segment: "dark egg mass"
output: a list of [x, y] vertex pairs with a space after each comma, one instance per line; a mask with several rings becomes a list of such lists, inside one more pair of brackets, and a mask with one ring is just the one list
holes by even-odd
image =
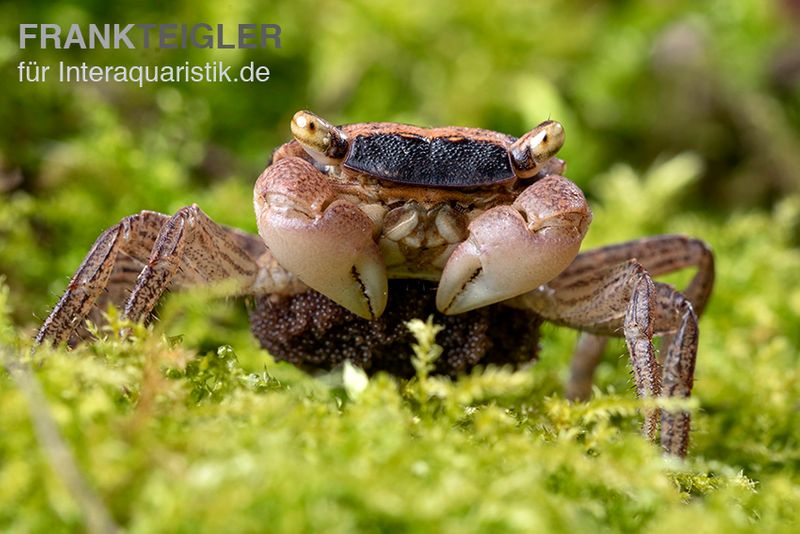
[[436, 372], [452, 376], [469, 370], [476, 365], [497, 364], [519, 365], [536, 359], [538, 352], [539, 328], [542, 321], [536, 314], [498, 304], [450, 317], [439, 313], [435, 306], [436, 283], [418, 280], [390, 280], [388, 308], [378, 320], [370, 321], [356, 316], [319, 293], [312, 290], [295, 296], [258, 299], [251, 315], [253, 333], [274, 357], [307, 368], [330, 369], [347, 360], [371, 373], [386, 371], [406, 378], [414, 374], [411, 357], [414, 338], [404, 324], [414, 318], [424, 319], [433, 314], [435, 323], [444, 327], [435, 340], [444, 350], [436, 364]]

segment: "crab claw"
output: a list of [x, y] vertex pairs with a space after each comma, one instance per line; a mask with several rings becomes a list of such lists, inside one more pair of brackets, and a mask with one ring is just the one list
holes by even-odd
[[344, 200], [336, 200], [335, 192], [325, 176], [301, 158], [286, 158], [271, 165], [258, 179], [255, 189], [255, 204], [259, 233], [267, 246], [281, 265], [298, 276], [303, 282], [359, 316], [369, 319], [378, 318], [385, 309], [388, 291], [386, 269], [377, 244], [373, 238], [373, 221], [356, 206]]
[[550, 175], [532, 184], [509, 206], [497, 206], [478, 216], [469, 226], [469, 237], [455, 249], [445, 265], [440, 281], [436, 300], [437, 308], [445, 314], [457, 314], [514, 297], [530, 291], [551, 280], [565, 269], [576, 256], [591, 219], [591, 213], [582, 191], [565, 177]]

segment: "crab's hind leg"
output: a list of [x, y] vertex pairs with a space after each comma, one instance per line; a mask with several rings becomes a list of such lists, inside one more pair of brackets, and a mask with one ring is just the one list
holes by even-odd
[[704, 309], [713, 287], [715, 274], [713, 254], [707, 244], [701, 240], [680, 235], [661, 235], [631, 241], [590, 250], [579, 254], [566, 270], [558, 278], [560, 284], [568, 284], [582, 278], [585, 273], [613, 266], [635, 258], [653, 277], [674, 272], [689, 267], [696, 267], [697, 271], [687, 287], [680, 291], [690, 300], [698, 316]]
[[[638, 396], [649, 398], [660, 396], [688, 397], [691, 392], [697, 347], [697, 318], [689, 301], [669, 285], [654, 282], [645, 268], [635, 259], [614, 266], [587, 270], [579, 277], [559, 277], [547, 284], [514, 300], [511, 304], [534, 310], [547, 320], [601, 336], [624, 336], [628, 347]], [[662, 419], [662, 445], [667, 452], [684, 457], [688, 445], [689, 415], [682, 411], [665, 413]], [[656, 359], [652, 341], [653, 335], [673, 335], [663, 369]], [[658, 422], [658, 410], [650, 409], [645, 413], [644, 434], [651, 439], [655, 439]]]
[[180, 210], [173, 216], [147, 211], [126, 218], [100, 235], [73, 277], [64, 294], [43, 324], [35, 339], [37, 344], [47, 341], [58, 344], [67, 341], [74, 344], [87, 335], [82, 329], [85, 319], [99, 320], [102, 309], [109, 303], [122, 307], [126, 316], [135, 320], [147, 318], [163, 292], [172, 288], [227, 283], [224, 289], [228, 294], [290, 292], [304, 288], [298, 281], [275, 262], [259, 238], [215, 223], [195, 205]]
[[566, 385], [565, 397], [570, 400], [584, 401], [590, 399], [595, 371], [601, 359], [609, 338], [585, 332], [581, 332], [576, 345], [571, 362], [569, 379]]
[[[713, 286], [715, 272], [713, 253], [703, 241], [679, 235], [665, 235], [646, 238], [599, 248], [579, 254], [575, 260], [559, 277], [562, 283], [578, 282], [587, 272], [612, 266], [634, 258], [653, 276], [657, 276], [674, 272], [687, 268], [696, 268], [696, 273], [685, 289], [680, 292], [691, 302], [695, 313], [699, 317], [705, 308]], [[579, 339], [572, 362], [570, 377], [566, 391], [567, 398], [581, 400], [588, 399], [591, 393], [592, 380], [596, 368], [599, 363], [608, 338], [584, 332]], [[662, 347], [669, 347], [672, 341], [669, 333], [662, 335]]]

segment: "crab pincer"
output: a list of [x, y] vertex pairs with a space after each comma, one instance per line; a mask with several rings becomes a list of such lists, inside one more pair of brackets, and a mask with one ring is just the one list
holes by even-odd
[[532, 290], [553, 279], [567, 267], [576, 256], [591, 219], [591, 212], [582, 191], [566, 178], [556, 175], [549, 175], [531, 185], [510, 205], [495, 206], [473, 220], [469, 226], [469, 237], [453, 251], [444, 268], [437, 293], [437, 307], [445, 314], [457, 314], [511, 298]]
[[378, 246], [373, 237], [375, 229], [373, 221], [355, 205], [339, 198], [327, 177], [307, 161], [293, 157], [274, 162], [258, 179], [255, 189], [255, 208], [259, 233], [267, 246], [280, 260], [281, 264], [306, 283], [360, 316], [369, 319], [379, 317], [385, 308], [388, 296], [388, 285], [385, 265]]

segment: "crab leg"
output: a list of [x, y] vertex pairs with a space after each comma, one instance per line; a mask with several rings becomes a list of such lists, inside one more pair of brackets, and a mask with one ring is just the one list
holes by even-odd
[[80, 329], [95, 305], [109, 300], [120, 306], [124, 301], [124, 288], [142, 268], [160, 230], [168, 216], [150, 211], [143, 211], [138, 214], [126, 217], [100, 235], [73, 276], [64, 294], [44, 322], [35, 339], [36, 345], [48, 340], [57, 345], [71, 339], [76, 329]]
[[567, 179], [557, 175], [550, 175], [536, 182], [523, 191], [513, 204], [493, 207], [473, 220], [468, 227], [469, 237], [454, 250], [444, 267], [437, 294], [437, 307], [445, 314], [457, 314], [523, 294], [554, 278], [574, 260], [591, 219], [591, 213], [581, 190]]
[[[702, 314], [712, 289], [714, 280], [714, 261], [712, 252], [703, 241], [679, 235], [666, 235], [646, 238], [599, 248], [579, 254], [575, 260], [558, 278], [563, 283], [573, 283], [583, 278], [587, 272], [605, 268], [635, 258], [653, 276], [670, 273], [689, 267], [697, 267], [696, 274], [682, 293], [688, 298], [698, 316]], [[567, 398], [585, 400], [590, 396], [593, 375], [602, 355], [607, 338], [588, 333], [583, 333], [576, 347], [571, 368], [571, 374], [566, 393]], [[669, 347], [671, 343], [671, 334], [667, 333], [662, 336], [662, 347]]]
[[608, 338], [603, 336], [582, 332], [579, 337], [570, 365], [570, 376], [565, 389], [565, 397], [570, 400], [584, 401], [590, 398], [595, 371], [601, 360]]
[[230, 293], [237, 294], [245, 291], [259, 293], [300, 291], [303, 285], [278, 265], [258, 238], [214, 223], [195, 205], [180, 210], [173, 216], [147, 211], [127, 217], [100, 235], [73, 277], [65, 293], [45, 321], [34, 340], [38, 344], [48, 340], [56, 344], [68, 341], [74, 344], [87, 334], [81, 330], [87, 316], [98, 321], [103, 306], [109, 303], [124, 307], [126, 316], [135, 320], [146, 318], [163, 292], [169, 288], [213, 284], [230, 279], [233, 286], [224, 288]]
[[640, 239], [590, 250], [579, 254], [566, 270], [558, 278], [560, 284], [568, 284], [580, 279], [588, 272], [611, 266], [635, 258], [653, 277], [669, 273], [688, 267], [697, 267], [697, 272], [687, 287], [681, 291], [690, 301], [698, 315], [704, 310], [714, 284], [714, 260], [713, 255], [707, 244], [700, 240], [680, 235], [664, 235]]
[[[662, 388], [662, 396], [669, 398], [690, 398], [693, 385], [698, 339], [697, 317], [690, 303], [683, 295], [662, 284], [659, 288], [661, 304], [669, 304], [665, 309], [678, 311], [680, 319], [676, 333], [663, 338], [664, 342], [669, 342], [666, 356], [663, 361]], [[682, 457], [687, 453], [691, 420], [690, 413], [683, 411], [675, 412], [664, 410], [661, 416], [661, 445], [668, 452]], [[657, 316], [656, 325], [664, 319]]]
[[[534, 310], [550, 321], [602, 336], [619, 336], [621, 332], [625, 337], [631, 359], [638, 396], [642, 398], [659, 396], [688, 397], [691, 392], [697, 347], [697, 319], [689, 301], [669, 285], [654, 282], [645, 268], [635, 259], [614, 266], [588, 270], [580, 277], [573, 277], [566, 273], [541, 287], [514, 300], [511, 304]], [[663, 449], [672, 454], [684, 457], [688, 445], [689, 415], [684, 412], [663, 414], [661, 440]], [[661, 367], [656, 359], [652, 342], [653, 335], [674, 334], [660, 375]], [[649, 410], [645, 415], [643, 431], [648, 438], [655, 439], [658, 417], [658, 410]]]
[[266, 169], [257, 182], [255, 188], [255, 206], [259, 232], [266, 244], [283, 265], [311, 287], [361, 317], [375, 319], [381, 315], [387, 303], [388, 289], [386, 269], [375, 238], [377, 227], [370, 217], [352, 202], [339, 197], [330, 179], [306, 160], [296, 157], [284, 157]]

